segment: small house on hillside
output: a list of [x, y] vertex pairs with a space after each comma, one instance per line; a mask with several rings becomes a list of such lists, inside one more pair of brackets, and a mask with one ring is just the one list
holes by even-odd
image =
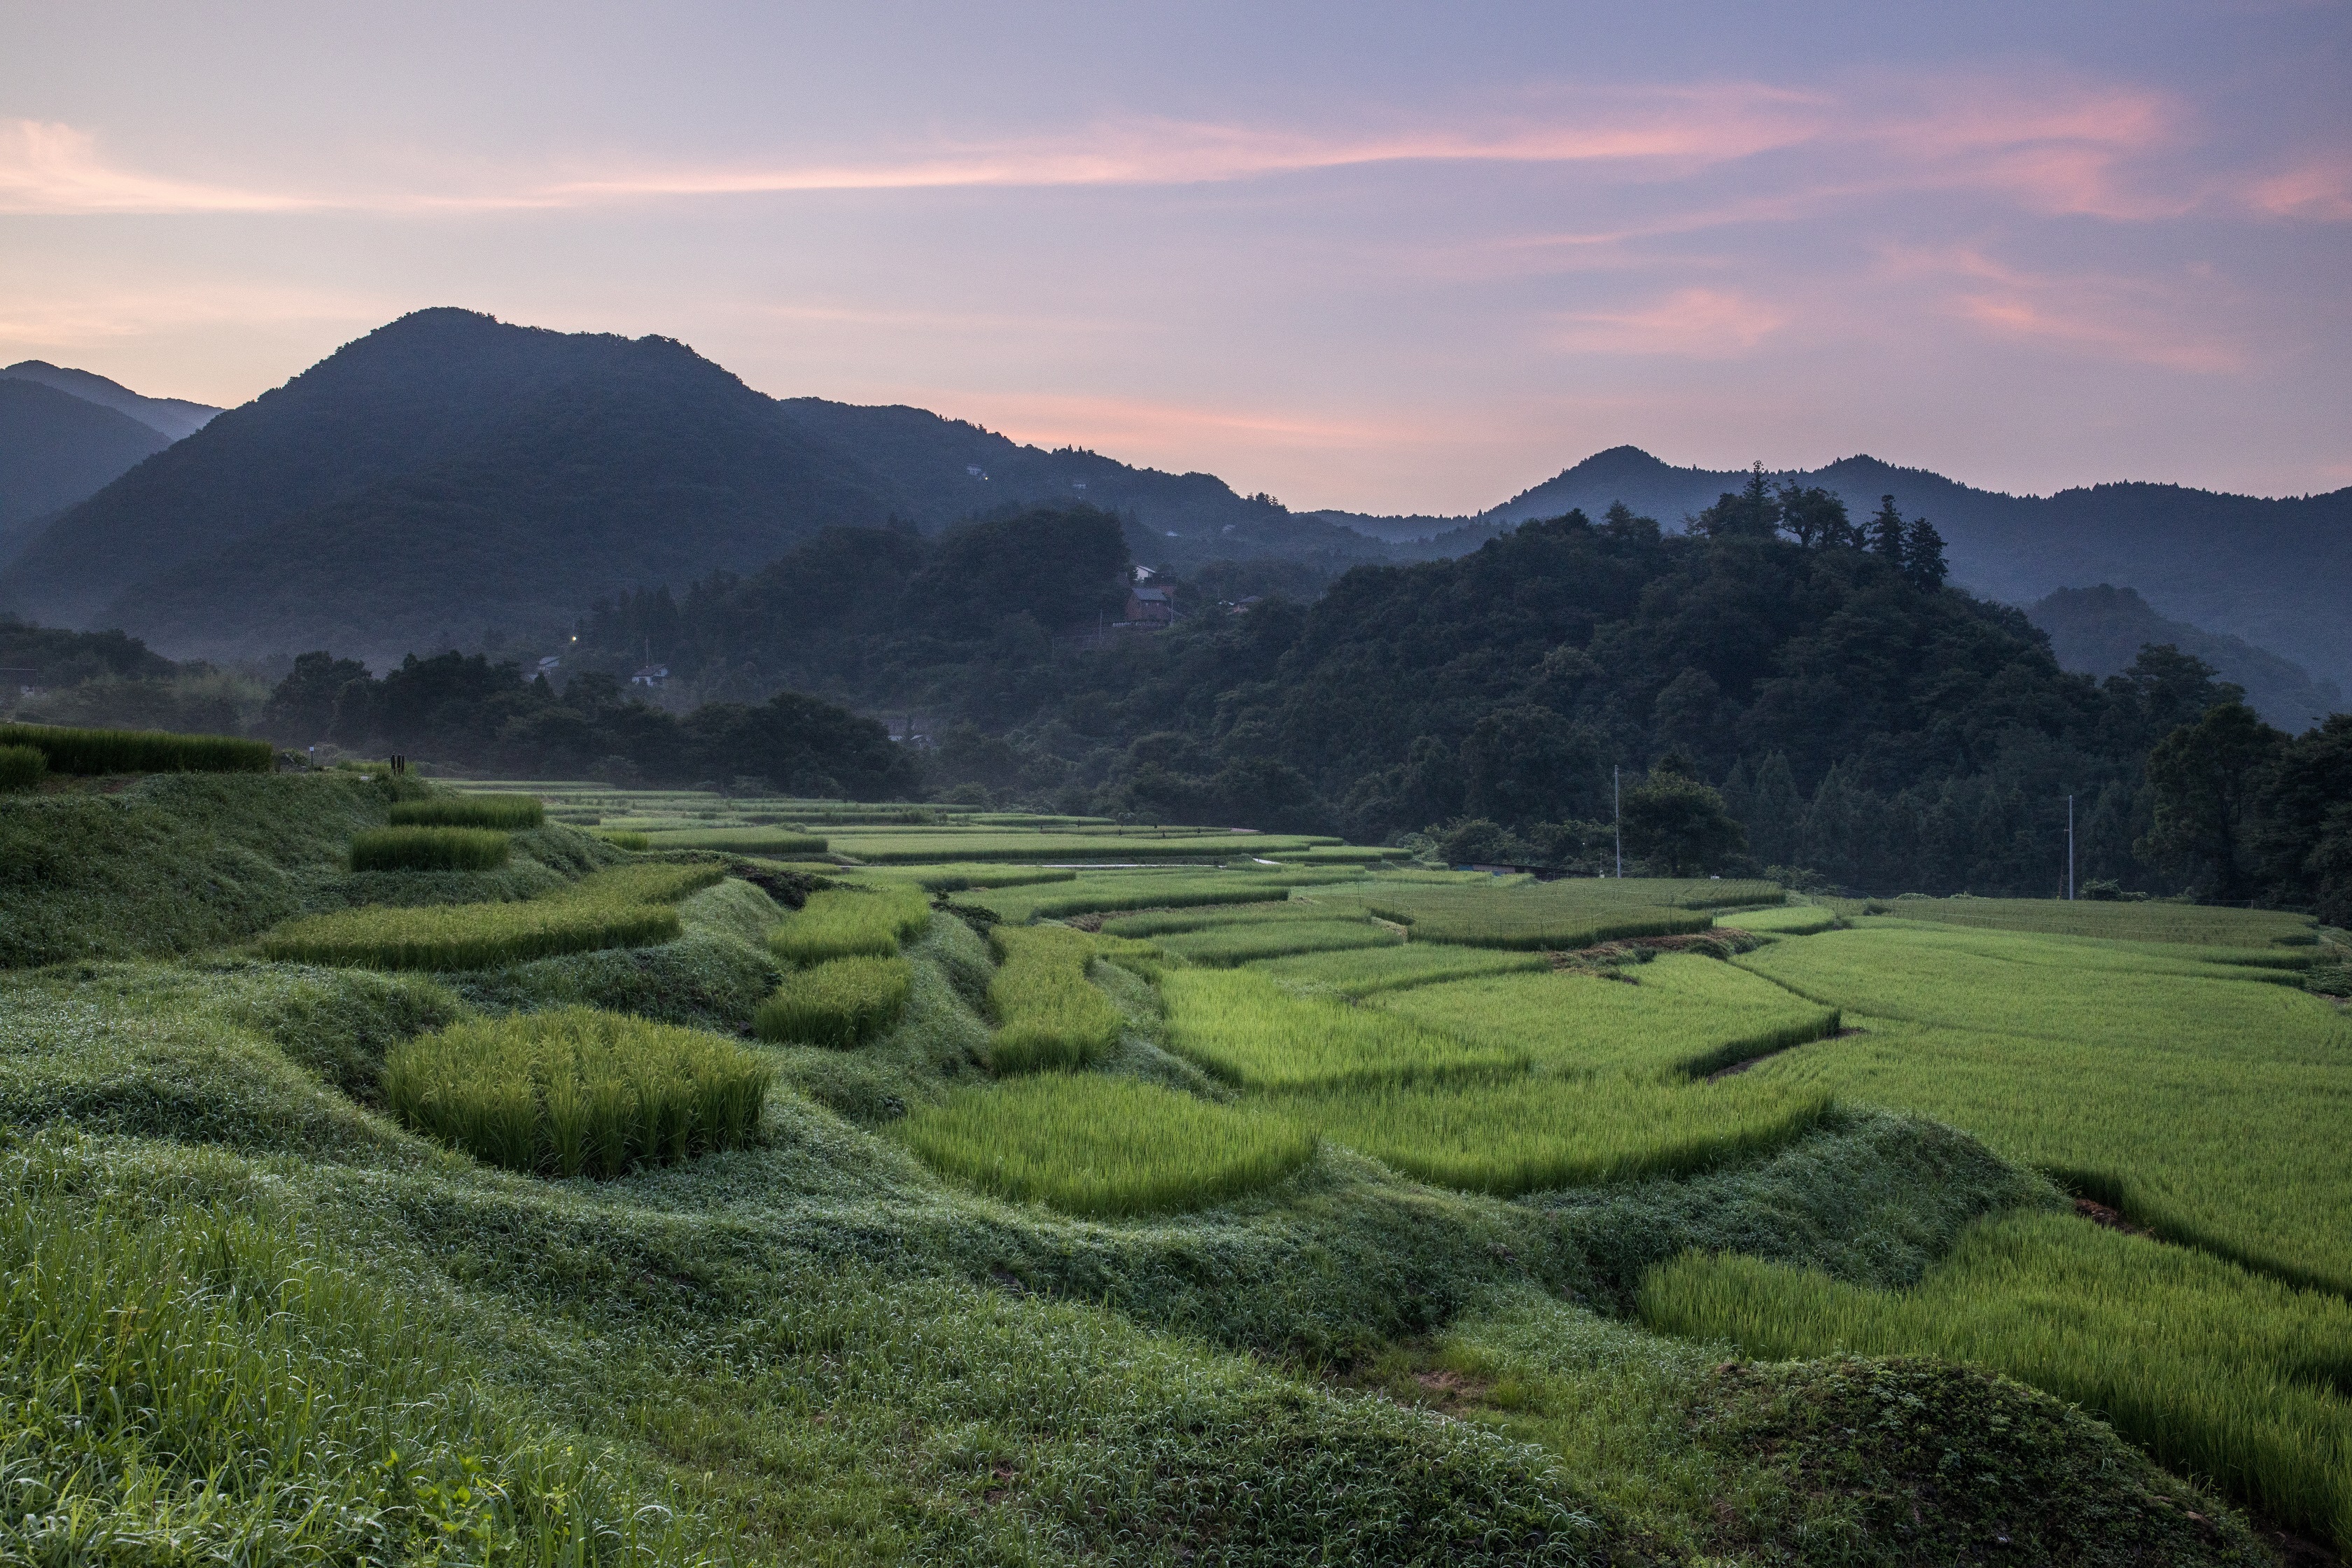
[[659, 689], [665, 687], [669, 672], [667, 666], [648, 664], [638, 668], [631, 677], [629, 684], [634, 687]]
[[1138, 585], [1130, 589], [1123, 621], [1129, 625], [1163, 626], [1171, 623], [1175, 616], [1171, 592], [1168, 589], [1146, 585]]

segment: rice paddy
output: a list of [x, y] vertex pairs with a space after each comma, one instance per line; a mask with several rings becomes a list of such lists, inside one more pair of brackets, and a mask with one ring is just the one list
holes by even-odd
[[670, 1163], [748, 1142], [757, 1131], [770, 1085], [770, 1069], [734, 1043], [719, 1037], [583, 1007], [496, 1019], [465, 1021], [396, 1046], [386, 1059], [383, 1090], [386, 1104], [404, 1124], [506, 1169], [556, 1177], [621, 1175], [640, 1165]]
[[1240, 855], [1268, 855], [1280, 850], [1310, 848], [1329, 840], [1295, 836], [1239, 835], [1218, 832], [1158, 835], [1146, 831], [1123, 834], [961, 830], [951, 835], [908, 830], [879, 833], [838, 832], [828, 835], [833, 852], [865, 864], [929, 862], [950, 858], [963, 861], [1097, 862], [1179, 861], [1214, 863]]
[[517, 831], [539, 827], [546, 818], [543, 805], [536, 798], [509, 795], [469, 795], [393, 803], [388, 819], [393, 826], [425, 826], [487, 828]]
[[2190, 1250], [2153, 1245], [2062, 1215], [2033, 1214], [1994, 1219], [1973, 1231], [1911, 1291], [1878, 1292], [1748, 1257], [1690, 1255], [1658, 1270], [1642, 1287], [1640, 1314], [1654, 1329], [1704, 1340], [1728, 1340], [1757, 1358], [1937, 1353], [2008, 1373], [2096, 1412], [2169, 1466], [2214, 1479], [2271, 1516], [2311, 1534], [2352, 1541], [2352, 1402], [2346, 1399], [2347, 1368], [2352, 1368], [2352, 1306], [2336, 1295], [2298, 1289]]
[[1061, 927], [999, 928], [992, 936], [1001, 963], [988, 988], [987, 1001], [996, 1024], [989, 1046], [989, 1067], [1000, 1074], [1080, 1068], [1107, 1056], [1117, 1046], [1123, 1022], [1118, 1009], [1087, 974], [1100, 944], [1087, 934]]
[[1223, 1107], [1155, 1085], [1093, 1075], [1048, 1074], [953, 1097], [943, 1105], [917, 1111], [901, 1123], [898, 1132], [933, 1169], [1011, 1200], [1043, 1203], [1073, 1215], [1108, 1218], [1201, 1208], [1271, 1186], [1305, 1166], [1316, 1149], [1311, 1130], [1258, 1107]]
[[1229, 966], [1254, 961], [1316, 952], [1396, 946], [1403, 942], [1401, 933], [1368, 921], [1320, 920], [1282, 920], [1223, 924], [1155, 939], [1157, 946], [1189, 962], [1213, 966]]
[[506, 832], [473, 827], [427, 826], [393, 826], [357, 834], [349, 850], [349, 865], [353, 871], [444, 870], [477, 871], [493, 869], [508, 863], [511, 841]]
[[919, 933], [932, 918], [929, 902], [919, 889], [898, 889], [873, 891], [841, 888], [812, 893], [804, 906], [771, 931], [768, 944], [781, 958], [803, 964], [857, 955], [886, 956], [896, 953], [901, 942]]
[[593, 874], [553, 894], [528, 901], [408, 907], [367, 907], [297, 919], [265, 931], [257, 942], [263, 956], [278, 961], [394, 970], [479, 970], [577, 952], [663, 943], [677, 937], [681, 926], [672, 902], [724, 877], [717, 866], [645, 865], [615, 868]]
[[1355, 883], [1363, 874], [1353, 868], [1208, 869], [1186, 868], [1129, 869], [1111, 871], [1081, 870], [1069, 883], [1034, 888], [1020, 888], [960, 896], [957, 903], [984, 909], [1006, 922], [1017, 923], [1083, 914], [1261, 903], [1287, 897], [1293, 889]]
[[2286, 912], [2221, 908], [2162, 901], [2139, 902], [2055, 900], [1933, 899], [1904, 897], [1880, 906], [1896, 918], [1963, 927], [2131, 941], [2252, 948], [2282, 943], [2308, 945], [2313, 940], [2310, 920]]
[[0, 723], [0, 746], [26, 745], [43, 752], [47, 771], [62, 774], [92, 775], [193, 772], [215, 773], [267, 773], [275, 769], [276, 752], [268, 742], [213, 735], [191, 735], [157, 731], [82, 729], [21, 723]]
[[845, 1049], [854, 1047], [890, 1028], [903, 1016], [911, 992], [911, 970], [905, 957], [864, 955], [833, 959], [787, 974], [756, 1013], [753, 1030], [762, 1040], [812, 1044]]
[[37, 787], [48, 770], [46, 754], [37, 748], [21, 744], [0, 744], [0, 793], [26, 791]]
[[1701, 1076], [1836, 1032], [1838, 1010], [1811, 1004], [1765, 980], [1709, 957], [1668, 954], [1605, 977], [1580, 972], [1516, 973], [1427, 984], [1381, 996], [1376, 1005], [1438, 1031], [1499, 1048], [1518, 1047], [1545, 1073], [1585, 1078], [1622, 1075], [1659, 1080]]
[[695, 849], [733, 854], [781, 857], [824, 854], [828, 849], [827, 838], [782, 829], [748, 826], [667, 829], [642, 832], [648, 847], [657, 849]]
[[1383, 886], [1375, 881], [1362, 889], [1362, 905], [1377, 917], [1408, 926], [1411, 941], [1519, 950], [1570, 950], [1613, 941], [1694, 932], [1708, 929], [1714, 921], [1706, 912], [1662, 904], [1648, 905], [1583, 896], [1587, 882], [1559, 882], [1501, 889], [1436, 886]]
[[1544, 952], [1475, 949], [1424, 943], [1381, 948], [1309, 953], [1256, 963], [1253, 970], [1291, 986], [1323, 988], [1351, 999], [1440, 982], [1496, 973], [1549, 972], [1552, 962]]
[[1654, 1176], [1686, 1174], [1775, 1148], [1800, 1136], [1829, 1112], [1832, 1101], [1822, 1091], [1788, 1085], [1696, 1084], [1631, 1078], [1580, 1080], [1538, 1075], [1432, 1085], [1390, 1083], [1272, 1097], [1269, 1102], [1327, 1137], [1425, 1182], [1497, 1196]]
[[1523, 1047], [1471, 1045], [1390, 1013], [1357, 1008], [1329, 998], [1294, 994], [1266, 976], [1249, 971], [1175, 970], [1161, 977], [1172, 1047], [1212, 1074], [1239, 1087], [1270, 1089], [1406, 1082], [1514, 1071], [1526, 1068], [1529, 1053]]

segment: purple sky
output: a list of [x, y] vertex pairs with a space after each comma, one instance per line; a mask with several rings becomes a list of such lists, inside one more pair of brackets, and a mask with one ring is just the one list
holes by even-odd
[[2131, 477], [2283, 495], [2352, 482], [2352, 3], [2235, 4], [1188, 5], [142, 5], [0, 2], [0, 362], [35, 356], [100, 371], [147, 393], [238, 403], [405, 310], [456, 303], [532, 325], [678, 336], [768, 393], [919, 404], [1031, 440], [1222, 476], [1297, 506], [1454, 512], [1484, 508], [1600, 447], [1632, 441], [1679, 464], [1811, 466], [1858, 451], [2019, 492]]

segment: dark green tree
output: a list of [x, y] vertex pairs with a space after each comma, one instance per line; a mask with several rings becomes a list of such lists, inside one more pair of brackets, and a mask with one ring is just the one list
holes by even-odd
[[1623, 793], [1622, 816], [1626, 849], [1668, 875], [1681, 877], [1698, 875], [1747, 849], [1746, 836], [1727, 812], [1721, 795], [1680, 770], [1669, 768], [1664, 758], [1642, 783]]
[[1945, 542], [1940, 534], [1926, 518], [1915, 518], [1906, 526], [1903, 542], [1902, 563], [1905, 575], [1915, 586], [1930, 591], [1942, 588], [1948, 575]]
[[2328, 924], [2352, 928], [2352, 714], [2334, 714], [2318, 727], [2284, 742], [2263, 779], [2251, 843], [2254, 869], [2267, 900], [2310, 910]]
[[1513, 704], [1481, 716], [1463, 743], [1460, 754], [1464, 809], [1471, 815], [1512, 823], [1591, 816], [1601, 805], [1607, 781], [1606, 740], [1590, 728], [1577, 725], [1547, 707]]
[[2139, 852], [2153, 865], [2187, 879], [2189, 889], [2200, 896], [2232, 902], [2245, 899], [2254, 890], [2252, 837], [2264, 774], [2287, 741], [2241, 701], [2213, 705], [2196, 723], [2179, 727], [2158, 742], [2149, 754], [2145, 768], [2153, 796], [2153, 823]]
[[264, 713], [264, 726], [282, 744], [306, 746], [325, 739], [332, 731], [338, 700], [348, 685], [370, 680], [370, 671], [356, 659], [338, 658], [324, 650], [298, 655], [292, 670], [274, 688]]
[[1780, 486], [1777, 499], [1781, 528], [1795, 538], [1800, 546], [1808, 549], [1838, 547], [1851, 543], [1854, 531], [1842, 496], [1821, 487], [1799, 487], [1790, 481]]
[[1781, 524], [1780, 507], [1759, 463], [1755, 465], [1744, 488], [1738, 492], [1723, 492], [1718, 500], [1693, 519], [1693, 531], [1712, 538], [1775, 539]]
[[1898, 568], [1904, 563], [1906, 525], [1896, 506], [1895, 499], [1891, 494], [1883, 496], [1880, 508], [1864, 528], [1869, 549]]

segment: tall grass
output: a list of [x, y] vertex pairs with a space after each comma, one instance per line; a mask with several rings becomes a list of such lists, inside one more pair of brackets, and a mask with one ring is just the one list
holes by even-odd
[[1253, 1088], [1299, 1088], [1339, 1084], [1397, 1082], [1521, 1069], [1529, 1059], [1524, 1048], [1471, 1045], [1384, 1012], [1357, 1008], [1328, 998], [1295, 995], [1264, 975], [1248, 971], [1175, 970], [1161, 977], [1169, 1015], [1171, 1040], [1176, 1049], [1227, 1082]]
[[0, 1200], [0, 1462], [9, 1490], [0, 1515], [0, 1561], [26, 1563], [478, 1563], [572, 1568], [604, 1561], [634, 1562], [665, 1545], [667, 1512], [642, 1512], [593, 1458], [500, 1416], [477, 1391], [481, 1376], [423, 1322], [268, 1214], [184, 1206], [107, 1208], [22, 1190]]
[[2174, 1468], [2205, 1475], [2270, 1516], [2352, 1550], [2352, 1405], [2345, 1395], [2352, 1363], [2352, 1306], [2335, 1295], [2295, 1290], [2218, 1259], [2117, 1234], [2061, 1215], [2013, 1215], [1979, 1225], [1911, 1291], [1882, 1293], [1746, 1257], [1691, 1254], [1654, 1272], [1642, 1287], [1638, 1309], [1651, 1327], [1692, 1337], [1731, 1340], [1759, 1358], [1816, 1357], [1834, 1352], [1937, 1354], [2006, 1373], [2096, 1412]]
[[48, 770], [46, 754], [37, 748], [20, 744], [0, 744], [0, 793], [18, 792], [36, 788]]
[[919, 934], [932, 918], [929, 902], [919, 889], [903, 888], [875, 891], [849, 889], [826, 889], [811, 894], [803, 907], [770, 932], [769, 945], [780, 956], [796, 963], [812, 963], [856, 955], [886, 956], [896, 952], [901, 942]]
[[1625, 972], [1625, 981], [1577, 973], [1507, 974], [1426, 985], [1384, 996], [1375, 1005], [1444, 1033], [1476, 1042], [1524, 1048], [1542, 1070], [1567, 1076], [1632, 1075], [1663, 1080], [1701, 1075], [1832, 1034], [1841, 1024], [1838, 1009], [1813, 1005], [1763, 979], [1715, 959], [1692, 955], [1665, 955]]
[[1279, 1097], [1275, 1104], [1324, 1135], [1430, 1183], [1504, 1196], [1565, 1186], [1695, 1172], [1787, 1143], [1818, 1123], [1832, 1107], [1827, 1094], [1784, 1085], [1753, 1086], [1739, 1080], [1713, 1085], [1615, 1078], [1582, 1081], [1533, 1075], [1482, 1081], [1358, 1086]]
[[970, 1090], [906, 1118], [898, 1131], [934, 1168], [1007, 1198], [1044, 1203], [1080, 1216], [1120, 1216], [1199, 1208], [1271, 1185], [1302, 1167], [1315, 1152], [1315, 1134], [1297, 1122], [1258, 1108], [1220, 1106], [1150, 1084], [1089, 1074], [1050, 1074], [982, 1090]]
[[756, 1035], [765, 1040], [800, 1042], [843, 1048], [853, 1047], [891, 1027], [903, 1016], [911, 994], [911, 969], [906, 958], [897, 956], [852, 956], [824, 962], [787, 974], [773, 994], [759, 1007], [753, 1023]]
[[621, 1175], [635, 1167], [678, 1162], [707, 1152], [740, 1146], [755, 1136], [772, 1079], [768, 1067], [728, 1039], [623, 1015], [575, 1007], [495, 1019], [468, 1020], [404, 1043], [388, 1053], [383, 1083], [386, 1103], [406, 1125], [507, 1169], [561, 1177]]
[[423, 870], [488, 870], [506, 865], [511, 853], [509, 835], [505, 832], [476, 827], [401, 826], [366, 831], [355, 836], [348, 855], [352, 871]]
[[68, 728], [20, 723], [0, 724], [0, 745], [26, 745], [43, 752], [48, 770], [60, 773], [88, 775], [188, 772], [271, 772], [275, 765], [275, 751], [269, 742], [212, 735], [184, 735], [167, 732]]
[[1080, 1068], [1103, 1058], [1118, 1046], [1123, 1020], [1116, 1005], [1087, 977], [1087, 966], [1100, 945], [1087, 934], [1063, 927], [997, 928], [991, 937], [1001, 963], [987, 990], [987, 1002], [996, 1022], [989, 1049], [989, 1067], [999, 1074]]
[[540, 827], [545, 819], [544, 806], [538, 799], [525, 795], [504, 794], [459, 795], [395, 803], [391, 806], [389, 820], [394, 826], [408, 825], [520, 830]]
[[1541, 952], [1470, 949], [1424, 942], [1396, 947], [1319, 952], [1255, 963], [1255, 971], [1286, 984], [1327, 988], [1343, 996], [1360, 998], [1388, 991], [1493, 973], [1548, 971], [1552, 960]]

